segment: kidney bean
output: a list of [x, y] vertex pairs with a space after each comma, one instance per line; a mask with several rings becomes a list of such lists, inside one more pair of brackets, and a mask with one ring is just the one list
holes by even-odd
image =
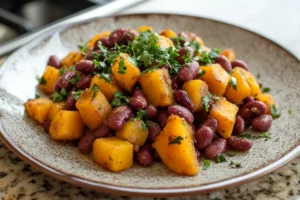
[[236, 135], [240, 135], [244, 132], [245, 128], [245, 122], [243, 118], [239, 115], [238, 116], [237, 114], [236, 119], [233, 130], [233, 134]]
[[200, 126], [200, 127], [205, 126], [209, 127], [212, 131], [213, 132], [215, 132], [218, 127], [218, 122], [217, 120], [213, 118], [208, 118], [210, 119], [206, 119]]
[[233, 136], [232, 136], [226, 139], [226, 141], [228, 146], [234, 150], [241, 151], [247, 151], [251, 149], [252, 145], [252, 141], [251, 141], [247, 139], [240, 138]]
[[178, 52], [179, 56], [176, 58], [177, 60], [180, 64], [184, 64], [185, 62], [185, 58], [187, 57], [191, 59], [193, 58], [194, 53], [194, 49], [191, 47], [182, 47]]
[[213, 159], [217, 157], [219, 155], [226, 152], [226, 140], [222, 138], [221, 138], [219, 139], [218, 139], [214, 141], [208, 146], [205, 148], [204, 153], [205, 157], [207, 157], [209, 159]]
[[172, 84], [172, 89], [175, 90], [177, 90], [181, 88], [182, 84], [179, 78], [179, 76], [176, 76], [172, 78], [172, 82], [171, 86]]
[[248, 108], [253, 114], [257, 116], [260, 115], [265, 114], [267, 111], [267, 107], [263, 102], [259, 101], [255, 101], [251, 102], [247, 102], [249, 103], [245, 104], [246, 108]]
[[195, 149], [196, 155], [198, 160], [201, 156], [201, 154], [199, 150]]
[[110, 34], [110, 35], [108, 39], [108, 43], [107, 41], [108, 46], [114, 46], [115, 44], [119, 44], [125, 39], [127, 32], [128, 31], [124, 28], [119, 28], [115, 30]]
[[92, 150], [93, 144], [96, 139], [95, 135], [90, 131], [86, 131], [85, 134], [80, 140], [78, 144], [78, 148], [81, 153], [86, 154], [88, 154], [93, 151]]
[[112, 130], [110, 129], [106, 123], [103, 123], [99, 128], [92, 130], [96, 138], [99, 138], [108, 137], [112, 134]]
[[221, 65], [223, 69], [229, 73], [231, 72], [232, 68], [231, 63], [225, 56], [221, 55], [220, 55], [215, 59], [215, 63], [217, 63]]
[[80, 79], [76, 84], [76, 88], [80, 89], [84, 89], [88, 88], [93, 77], [92, 75], [84, 75], [81, 77], [81, 81]]
[[245, 98], [243, 101], [244, 104], [248, 104], [247, 103], [255, 101], [254, 97], [250, 97], [252, 96]]
[[148, 166], [152, 165], [153, 161], [153, 155], [151, 153], [151, 149], [147, 147], [141, 147], [139, 151], [136, 154], [136, 159], [137, 163], [141, 166]]
[[50, 124], [51, 126], [51, 121], [50, 120], [46, 120], [43, 125], [44, 130], [47, 132], [49, 132]]
[[168, 114], [171, 115], [176, 115], [182, 118], [184, 118], [187, 123], [192, 124], [194, 120], [194, 116], [193, 115], [189, 110], [182, 106], [176, 105], [172, 105], [168, 107]]
[[248, 65], [243, 61], [241, 60], [235, 60], [231, 62], [232, 68], [239, 67], [244, 69], [248, 71], [249, 69]]
[[197, 36], [193, 33], [187, 32], [182, 32], [177, 35], [181, 38], [181, 45], [185, 45], [183, 44], [187, 41], [191, 41], [194, 40]]
[[160, 162], [161, 160], [161, 158], [156, 150], [154, 150], [153, 156], [155, 161], [156, 161]]
[[113, 130], [118, 130], [122, 128], [126, 121], [132, 117], [133, 117], [133, 114], [131, 108], [128, 106], [120, 106], [118, 107], [113, 109], [110, 113], [108, 117], [107, 124], [108, 122], [108, 127]]
[[138, 36], [138, 32], [134, 30], [130, 29], [128, 29], [126, 34], [124, 38], [126, 41], [133, 41], [136, 36]]
[[95, 70], [93, 62], [90, 60], [80, 60], [76, 65], [76, 70], [77, 70], [83, 73], [94, 73]]
[[49, 65], [58, 69], [61, 68], [62, 65], [61, 64], [60, 60], [57, 56], [53, 55], [52, 55], [49, 57], [48, 64]]
[[70, 95], [66, 101], [65, 106], [66, 110], [76, 110], [76, 101], [73, 95]]
[[161, 110], [158, 110], [156, 118], [156, 120], [160, 125], [162, 129], [166, 126], [168, 117], [169, 116], [168, 111], [164, 109], [159, 109]]
[[212, 142], [214, 135], [214, 133], [211, 128], [210, 128], [206, 126], [202, 126], [201, 128], [196, 131], [195, 136], [196, 143], [195, 145], [199, 150], [204, 148], [208, 146]]
[[244, 120], [248, 120], [252, 118], [254, 114], [250, 109], [246, 108], [246, 106], [242, 106], [239, 110], [238, 113]]
[[147, 113], [147, 119], [154, 119], [155, 118], [157, 114], [157, 110], [153, 105], [149, 105], [149, 107], [148, 105], [146, 109]]
[[68, 72], [64, 73], [61, 77], [60, 76], [56, 83], [54, 87], [54, 90], [60, 92], [61, 89], [64, 88], [67, 90], [70, 90], [72, 88], [72, 84], [68, 81], [71, 79], [76, 76], [76, 72]]
[[151, 122], [150, 125], [151, 126], [148, 126], [149, 135], [148, 136], [148, 140], [150, 143], [154, 143], [157, 136], [160, 134], [161, 130], [160, 126], [156, 123], [155, 122]]
[[193, 63], [185, 64], [183, 65], [179, 71], [178, 75], [180, 80], [180, 81], [185, 82], [186, 82], [193, 79], [197, 76], [200, 67], [198, 62], [194, 61], [191, 62]]
[[181, 90], [177, 90], [175, 93], [175, 98], [176, 102], [177, 102], [186, 108], [191, 112], [195, 111], [194, 110], [194, 105], [192, 101], [190, 99], [186, 92], [187, 91]]
[[133, 94], [129, 102], [129, 103], [131, 106], [133, 108], [137, 110], [144, 109], [147, 107], [147, 102], [145, 97], [142, 91], [138, 89], [134, 90]]
[[254, 130], [262, 132], [262, 131], [266, 131], [271, 127], [272, 123], [272, 116], [270, 115], [264, 114], [262, 115], [261, 115], [257, 117], [252, 120], [252, 127]]
[[109, 37], [102, 37], [102, 38], [96, 41], [93, 48], [93, 51], [95, 51], [99, 50], [99, 43], [100, 41], [102, 45], [106, 47], [109, 47], [109, 43], [108, 40], [109, 42]]

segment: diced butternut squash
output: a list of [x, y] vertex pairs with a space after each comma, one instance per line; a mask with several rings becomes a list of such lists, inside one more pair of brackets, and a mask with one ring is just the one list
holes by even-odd
[[47, 120], [52, 121], [59, 112], [65, 108], [65, 103], [63, 102], [55, 102], [57, 103], [53, 103], [49, 111], [47, 116]]
[[182, 89], [186, 91], [189, 97], [190, 98], [194, 105], [194, 111], [197, 112], [202, 110], [203, 104], [202, 106], [203, 97], [209, 94], [208, 87], [208, 86], [204, 81], [200, 80], [191, 80], [189, 81], [184, 83], [182, 87]]
[[101, 91], [94, 91], [91, 89], [86, 89], [80, 96], [77, 102], [76, 103], [76, 107], [79, 111], [82, 118], [84, 122], [90, 129], [94, 129], [100, 126], [107, 118], [112, 108], [110, 104], [104, 95]]
[[246, 79], [247, 82], [251, 89], [251, 91], [250, 96], [254, 97], [260, 94], [261, 92], [260, 87], [255, 77], [256, 76], [254, 76], [249, 72], [241, 68], [240, 70], [241, 70], [243, 74]]
[[95, 85], [97, 85], [98, 86], [100, 91], [104, 94], [108, 101], [109, 99], [110, 103], [112, 101], [114, 97], [114, 93], [118, 91], [121, 91], [121, 89], [116, 80], [114, 76], [112, 75], [110, 75], [110, 78], [112, 83], [107, 82], [106, 80], [102, 78], [98, 75], [95, 75], [92, 79], [90, 84], [90, 88], [91, 88]]
[[274, 105], [276, 109], [276, 102], [273, 97], [273, 96], [269, 94], [263, 93], [264, 94], [260, 94], [255, 97], [258, 100], [266, 104], [267, 108], [267, 114], [271, 114], [271, 106]]
[[225, 139], [231, 136], [235, 122], [236, 115], [238, 111], [238, 107], [234, 104], [233, 104], [228, 101], [224, 99], [220, 99], [222, 100], [217, 101], [213, 107], [211, 108], [209, 117], [214, 118], [217, 120], [219, 125], [218, 124], [217, 132]]
[[202, 46], [204, 46], [204, 43], [202, 39], [198, 36], [197, 35], [193, 41], [199, 42], [198, 43]]
[[247, 81], [242, 68], [237, 67], [233, 69], [232, 78], [233, 76], [236, 80], [236, 83], [231, 82], [228, 86], [228, 87], [224, 95], [229, 101], [235, 103], [235, 104], [239, 104], [242, 103], [243, 99], [250, 96], [251, 94], [251, 89]]
[[122, 128], [117, 131], [116, 132], [116, 136], [122, 139], [125, 139], [129, 141], [130, 143], [135, 144], [139, 146], [141, 146], [145, 143], [149, 133], [147, 127], [144, 127], [145, 125], [143, 121], [141, 120], [131, 120], [127, 122], [126, 122]]
[[138, 33], [149, 30], [150, 31], [154, 31], [153, 27], [149, 26], [140, 26], [137, 30], [137, 32], [140, 32]]
[[173, 38], [177, 36], [177, 35], [173, 30], [169, 29], [164, 29], [166, 30], [162, 30], [160, 33], [160, 35], [164, 36], [168, 38]]
[[49, 129], [49, 133], [52, 139], [55, 140], [73, 140], [81, 138], [83, 134], [84, 130], [84, 124], [82, 119], [78, 111], [72, 111], [62, 110], [56, 115], [52, 121]]
[[232, 50], [234, 49], [224, 49], [221, 53], [220, 51], [220, 55], [222, 55], [226, 57], [229, 61], [233, 61], [236, 60], [236, 56], [234, 51]]
[[218, 64], [212, 64], [214, 65], [202, 66], [201, 65], [200, 69], [206, 72], [201, 76], [200, 75], [200, 79], [207, 83], [209, 90], [211, 93], [216, 95], [221, 96], [225, 93], [226, 89], [227, 86], [230, 80], [230, 75]]
[[172, 46], [174, 46], [173, 41], [168, 38], [164, 36], [160, 35], [156, 36], [158, 37], [157, 45], [161, 47], [162, 48], [166, 49]]
[[60, 76], [59, 70], [51, 66], [47, 66], [44, 73], [42, 77], [42, 81], [40, 81], [40, 87], [44, 93], [51, 94], [54, 92], [54, 87], [57, 81]]
[[93, 48], [96, 42], [102, 38], [109, 36], [111, 32], [105, 31], [107, 32], [102, 32], [97, 34], [88, 42], [87, 46], [91, 48]]
[[29, 116], [30, 117], [34, 119], [40, 123], [44, 123], [47, 117], [49, 111], [53, 103], [50, 99], [46, 98], [39, 98], [37, 99], [31, 99], [26, 102], [25, 105], [26, 110]]
[[93, 144], [93, 158], [96, 163], [109, 170], [115, 172], [121, 171], [132, 167], [133, 163], [133, 145], [127, 141], [125, 140], [120, 139], [116, 137], [112, 137], [108, 138], [101, 138], [96, 140]]
[[143, 91], [148, 103], [151, 104], [156, 107], [157, 106], [168, 106], [174, 104], [175, 100], [174, 99], [173, 91], [171, 85], [171, 80], [167, 69], [163, 68], [162, 69], [158, 69], [141, 75], [139, 81], [143, 90]]
[[161, 133], [156, 139], [155, 143], [153, 143], [153, 147], [155, 148], [162, 160], [165, 166], [171, 171], [176, 173], [180, 175], [186, 175], [190, 176], [195, 175], [199, 172], [199, 165], [196, 154], [193, 140], [192, 129], [183, 119], [176, 115], [172, 115], [167, 119], [167, 124]]
[[81, 52], [71, 52], [64, 58], [63, 58], [61, 62], [63, 66], [66, 66], [64, 67], [68, 68], [73, 65], [74, 65], [83, 58], [83, 56]]
[[140, 75], [140, 71], [138, 67], [137, 67], [129, 56], [128, 54], [122, 53], [121, 53], [119, 57], [117, 57], [112, 67], [112, 72], [118, 83], [121, 87], [130, 92], [131, 92], [133, 87], [136, 83], [138, 80]]

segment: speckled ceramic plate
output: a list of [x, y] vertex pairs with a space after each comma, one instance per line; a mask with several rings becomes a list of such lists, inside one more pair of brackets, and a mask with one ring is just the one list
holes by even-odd
[[[300, 114], [300, 104], [299, 100], [300, 94], [300, 64], [298, 60], [285, 50], [267, 39], [248, 31], [224, 23], [200, 18], [175, 15], [161, 15], [135, 15], [104, 19], [96, 19], [76, 24], [45, 36], [34, 41], [12, 54], [3, 65], [0, 70], [0, 105], [1, 139], [11, 150], [27, 162], [47, 174], [59, 179], [82, 186], [102, 191], [131, 195], [159, 196], [191, 194], [209, 192], [243, 183], [266, 174], [288, 162], [300, 152]], [[136, 28], [141, 25], [151, 25], [157, 30], [165, 28], [172, 28], [175, 32], [186, 31], [191, 31], [201, 36], [208, 47], [234, 48], [238, 57], [248, 63], [253, 74], [259, 74], [264, 85], [272, 88], [271, 92], [280, 106], [281, 118], [275, 120], [269, 133], [272, 138], [268, 140], [258, 139], [253, 140], [253, 147], [250, 152], [229, 157], [227, 162], [212, 165], [208, 170], [202, 170], [197, 176], [189, 177], [178, 176], [170, 172], [161, 164], [157, 163], [147, 169], [136, 165], [132, 168], [120, 173], [111, 173], [96, 165], [90, 157], [80, 154], [74, 145], [52, 141], [44, 131], [42, 127], [25, 115], [23, 103], [28, 99], [35, 97], [36, 77], [41, 75], [45, 67], [49, 55], [55, 54], [62, 58], [70, 50], [75, 49], [78, 44], [84, 43], [95, 34], [102, 31], [112, 30], [118, 27], [129, 27]], [[242, 168], [232, 168], [228, 165], [230, 160], [242, 163]], [[290, 115], [287, 110], [293, 110]]]

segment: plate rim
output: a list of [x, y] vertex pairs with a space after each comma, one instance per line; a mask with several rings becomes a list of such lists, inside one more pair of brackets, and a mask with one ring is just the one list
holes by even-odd
[[[250, 172], [233, 178], [220, 181], [203, 185], [189, 187], [175, 188], [152, 189], [150, 188], [136, 188], [106, 184], [93, 181], [69, 175], [45, 164], [24, 151], [13, 141], [9, 138], [9, 134], [5, 131], [1, 122], [0, 123], [0, 139], [7, 148], [24, 161], [34, 168], [56, 179], [70, 183], [74, 185], [102, 192], [117, 194], [121, 195], [154, 197], [165, 196], [172, 196], [189, 195], [202, 194], [240, 185], [259, 178], [281, 167], [289, 162], [300, 154], [300, 144], [295, 144], [290, 151], [285, 154], [281, 155], [271, 163]], [[111, 17], [102, 18], [96, 17], [75, 22], [57, 28], [57, 30], [46, 33], [40, 37], [31, 41], [14, 52], [12, 53], [2, 65], [4, 65], [12, 59], [15, 54], [19, 54], [23, 51], [38, 44], [42, 41], [56, 32], [61, 31], [74, 26], [98, 20], [111, 18], [116, 19], [124, 17], [130, 17], [161, 16], [179, 16], [199, 19], [203, 19], [228, 25], [254, 34], [278, 46], [289, 54], [300, 63], [298, 58], [294, 54], [284, 47], [262, 35], [251, 30], [246, 29], [242, 27], [218, 20], [198, 16], [170, 13], [137, 13], [133, 14], [124, 14]], [[5, 70], [5, 67], [0, 67], [0, 77]]]

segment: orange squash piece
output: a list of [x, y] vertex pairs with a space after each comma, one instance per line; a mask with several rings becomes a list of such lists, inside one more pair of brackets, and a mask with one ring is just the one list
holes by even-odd
[[266, 104], [267, 108], [267, 114], [271, 115], [271, 106], [274, 105], [276, 109], [276, 102], [272, 95], [264, 93], [262, 94], [260, 94], [255, 97], [255, 99], [260, 101]]
[[105, 31], [106, 32], [102, 32], [97, 34], [88, 42], [87, 46], [91, 48], [93, 48], [96, 42], [102, 38], [107, 37], [111, 34], [111, 32]]
[[63, 58], [61, 62], [63, 66], [66, 66], [64, 67], [68, 68], [73, 65], [74, 65], [83, 58], [83, 56], [81, 52], [71, 52], [64, 58]]
[[234, 49], [225, 49], [219, 53], [221, 54], [219, 55], [222, 55], [226, 57], [229, 61], [233, 61], [236, 60], [236, 56], [234, 51], [232, 50]]
[[43, 81], [40, 82], [39, 86], [43, 92], [45, 92], [47, 94], [52, 94], [54, 91], [54, 87], [56, 83], [60, 76], [59, 70], [51, 66], [47, 66], [44, 73], [42, 77]]
[[168, 38], [173, 38], [177, 36], [177, 35], [173, 30], [169, 29], [164, 29], [166, 30], [162, 30], [160, 33], [160, 35], [164, 36]]
[[153, 27], [144, 25], [145, 26], [140, 26], [137, 30], [137, 32], [140, 32], [138, 33], [143, 32], [149, 30], [150, 31], [154, 31]]
[[36, 99], [32, 99], [28, 100], [25, 104], [25, 108], [30, 118], [32, 118], [42, 124], [44, 123], [47, 117], [49, 111], [53, 103], [50, 99], [46, 98], [40, 98]]

